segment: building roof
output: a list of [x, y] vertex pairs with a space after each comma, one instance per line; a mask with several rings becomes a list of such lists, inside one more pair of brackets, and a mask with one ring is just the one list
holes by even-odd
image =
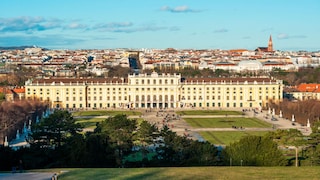
[[125, 78], [51, 78], [49, 79], [36, 79], [32, 81], [32, 84], [37, 84], [37, 83], [41, 84], [46, 83], [46, 84], [59, 83], [67, 84], [72, 83], [102, 83], [100, 84], [105, 83], [126, 83], [127, 81], [127, 79]]
[[181, 81], [186, 83], [191, 82], [228, 82], [238, 82], [242, 83], [246, 82], [250, 83], [257, 82], [275, 82], [277, 81], [269, 78], [243, 78], [239, 77], [235, 78], [219, 78], [221, 77], [214, 78], [210, 78], [206, 77], [204, 78], [186, 78]]
[[13, 93], [14, 92], [18, 94], [21, 93], [25, 93], [25, 88], [17, 88], [13, 89]]
[[302, 83], [304, 84], [301, 84], [297, 86], [297, 90], [301, 92], [320, 92], [320, 84], [308, 84]]
[[262, 63], [260, 61], [256, 60], [241, 60], [238, 64], [238, 66], [242, 66], [249, 67], [249, 66], [262, 67]]
[[10, 88], [6, 87], [0, 87], [0, 93], [9, 94], [13, 94], [13, 93]]
[[233, 63], [228, 61], [220, 61], [216, 63], [213, 63], [217, 66], [233, 66], [237, 65]]

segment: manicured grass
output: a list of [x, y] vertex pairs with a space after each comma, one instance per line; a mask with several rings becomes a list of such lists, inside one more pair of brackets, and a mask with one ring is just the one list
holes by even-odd
[[85, 180], [90, 179], [90, 180], [113, 179], [123, 180], [127, 179], [134, 180], [148, 179], [155, 180], [170, 179], [174, 179], [178, 180], [185, 179], [199, 180], [206, 179], [236, 179], [238, 180], [247, 179], [318, 179], [320, 176], [320, 167], [298, 167], [300, 168], [292, 167], [180, 167], [170, 167], [168, 168], [101, 168], [79, 169], [68, 169], [68, 172], [63, 173], [59, 176], [58, 180]]
[[224, 117], [222, 118], [184, 118], [184, 119], [187, 123], [193, 127], [198, 128], [230, 128], [233, 126], [242, 127], [244, 128], [249, 127], [264, 128], [268, 128], [272, 127], [272, 125], [266, 122], [260, 120], [256, 118], [236, 117]]
[[[96, 128], [96, 124], [97, 122], [101, 122], [107, 119], [105, 118], [76, 118], [76, 123], [79, 123], [83, 125], [83, 128], [87, 128], [92, 129]], [[138, 124], [139, 124], [145, 119], [141, 118], [134, 118], [136, 119]]]
[[142, 113], [138, 111], [108, 111], [97, 110], [95, 111], [83, 111], [73, 112], [72, 115], [75, 116], [114, 116], [118, 114], [125, 114], [129, 116], [140, 116]]
[[198, 133], [207, 141], [213, 144], [225, 145], [229, 145], [229, 144], [239, 140], [243, 137], [249, 135], [253, 135], [262, 136], [269, 132], [265, 131], [242, 131], [238, 130], [240, 131], [202, 131]]
[[76, 123], [81, 123], [79, 124], [83, 125], [84, 128], [93, 128], [91, 127], [95, 128], [96, 127], [96, 123], [99, 122], [103, 121], [106, 119], [104, 118], [78, 118], [80, 119], [76, 119]]
[[242, 115], [242, 112], [238, 111], [233, 111], [217, 110], [192, 110], [190, 111], [177, 111], [176, 114], [181, 115]]

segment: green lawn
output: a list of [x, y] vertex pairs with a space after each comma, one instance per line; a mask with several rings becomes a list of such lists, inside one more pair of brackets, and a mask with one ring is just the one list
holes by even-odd
[[217, 110], [191, 110], [189, 111], [177, 111], [176, 114], [181, 115], [242, 115], [242, 112], [238, 111], [233, 111]]
[[240, 140], [243, 136], [252, 135], [262, 136], [269, 132], [265, 131], [202, 131], [198, 133], [206, 140], [213, 144], [228, 145], [233, 142]]
[[108, 111], [97, 110], [95, 111], [83, 111], [73, 112], [72, 115], [75, 116], [114, 116], [118, 114], [125, 114], [129, 116], [140, 116], [142, 113], [138, 111]]
[[[92, 131], [95, 127], [96, 129], [96, 123], [99, 122], [103, 121], [107, 118], [76, 118], [75, 121], [76, 119], [76, 123], [81, 123], [79, 124], [83, 125], [83, 128], [92, 129]], [[136, 119], [138, 124], [139, 124], [145, 119], [141, 118], [134, 118]]]
[[187, 123], [193, 127], [198, 128], [230, 128], [233, 126], [241, 127], [241, 126], [245, 128], [248, 127], [264, 128], [268, 128], [272, 127], [272, 125], [266, 122], [260, 120], [256, 118], [236, 117], [225, 117], [221, 118], [184, 118], [184, 119]]
[[99, 122], [103, 121], [106, 119], [104, 118], [78, 118], [80, 119], [76, 119], [76, 123], [81, 123], [79, 124], [83, 125], [84, 128], [93, 128], [93, 130], [96, 126], [96, 123]]
[[315, 179], [319, 179], [320, 175], [320, 167], [298, 167], [300, 168], [292, 167], [181, 167], [183, 168], [175, 167], [169, 167], [167, 168], [98, 168], [76, 169], [67, 169], [68, 172], [63, 173], [59, 176], [58, 180], [88, 180], [86, 179], [95, 180], [107, 179], [128, 180], [126, 179], [133, 180], [149, 179], [153, 180], [172, 179], [178, 180], [187, 179], [197, 180], [210, 179], [238, 179], [236, 180], [248, 179], [306, 179], [310, 180]]

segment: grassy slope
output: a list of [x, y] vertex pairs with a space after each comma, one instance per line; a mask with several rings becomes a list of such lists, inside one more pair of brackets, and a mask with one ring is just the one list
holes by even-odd
[[168, 168], [133, 168], [129, 169], [121, 168], [112, 168], [108, 169], [104, 168], [98, 169], [74, 169], [70, 171], [59, 176], [59, 180], [84, 180], [88, 179], [92, 180], [109, 179], [128, 179], [132, 180], [151, 179], [194, 179], [238, 179], [236, 180], [245, 179], [315, 179], [319, 179], [320, 175], [320, 167], [298, 167], [300, 168], [292, 167], [189, 167], [179, 168], [172, 167]]

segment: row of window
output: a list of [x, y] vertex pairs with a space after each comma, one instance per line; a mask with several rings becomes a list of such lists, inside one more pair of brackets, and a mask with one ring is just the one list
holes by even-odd
[[[142, 90], [142, 91], [146, 89], [147, 91], [151, 90], [151, 89], [155, 91], [157, 90], [162, 91], [162, 88], [136, 88], [136, 91]], [[192, 90], [197, 91], [201, 91], [202, 89], [203, 88], [199, 88], [193, 87], [195, 88], [189, 88], [191, 87], [185, 88], [183, 86], [182, 90], [184, 91], [188, 90], [188, 91]], [[127, 91], [127, 88], [106, 88], [107, 91], [111, 91], [110, 90], [114, 91], [118, 90], [119, 91]], [[96, 92], [97, 90], [101, 92], [102, 92], [103, 88], [88, 88], [88, 92], [92, 91]], [[224, 88], [216, 87], [218, 88], [212, 87], [211, 90], [213, 91], [217, 90], [219, 91], [223, 89]], [[65, 89], [66, 93], [69, 93], [69, 88], [67, 88]], [[73, 88], [72, 91], [74, 93], [76, 93], [76, 88]], [[210, 89], [208, 86], [206, 89], [208, 93], [209, 91], [210, 93]], [[242, 91], [244, 89], [241, 87], [239, 87], [238, 90]], [[226, 91], [229, 92], [229, 90], [232, 88], [226, 88]], [[261, 92], [262, 88], [260, 86], [259, 88], [259, 92]], [[29, 92], [32, 90], [29, 88], [28, 87], [27, 92]], [[38, 90], [41, 92], [43, 92], [43, 89], [41, 88]], [[46, 89], [47, 92], [50, 92], [51, 89], [47, 88], [49, 89]], [[82, 93], [82, 90], [84, 89], [79, 89], [79, 93]], [[274, 87], [272, 88], [273, 92], [274, 92], [276, 88]], [[237, 88], [233, 88], [234, 93], [237, 89]], [[60, 90], [58, 89], [56, 89], [56, 92], [60, 92]], [[268, 93], [268, 87], [267, 87], [265, 89]], [[250, 87], [249, 90], [252, 91], [252, 87]], [[164, 88], [164, 90], [168, 90], [168, 88]], [[36, 89], [33, 89], [34, 92], [36, 92]], [[131, 91], [130, 87], [128, 90], [129, 91]]]
[[[135, 101], [174, 101], [174, 96], [172, 95], [170, 96], [170, 100], [168, 95], [165, 95], [163, 99], [162, 96], [157, 97], [155, 94], [152, 99], [150, 95], [149, 94], [146, 98], [144, 95], [140, 97], [138, 96], [136, 96]], [[203, 96], [187, 96], [187, 98], [184, 96], [183, 95], [181, 100], [203, 100], [202, 97]], [[109, 97], [111, 96], [107, 96], [106, 100], [108, 101], [112, 100], [114, 101], [119, 100], [120, 101], [122, 100], [122, 96], [118, 96], [118, 98], [115, 96]], [[97, 101], [97, 100], [102, 101], [104, 97], [100, 96], [99, 97], [93, 96], [92, 99], [89, 95], [88, 100], [88, 101], [92, 101], [90, 100]], [[206, 99], [207, 100], [216, 100], [214, 99], [221, 100], [222, 98], [222, 96], [217, 96], [217, 98], [214, 96], [211, 97], [211, 99], [210, 98], [210, 96], [207, 96]], [[235, 96], [234, 95], [232, 99], [230, 96], [226, 96], [226, 99], [224, 100], [237, 100], [237, 97]], [[251, 101], [255, 100], [250, 96], [248, 97], [250, 98], [245, 100]], [[123, 99], [124, 101], [128, 101], [127, 96], [124, 96]], [[76, 101], [76, 97], [72, 97], [72, 101]], [[240, 95], [239, 100], [243, 100], [243, 96], [241, 96]], [[56, 101], [60, 101], [60, 98], [58, 97], [57, 96]], [[66, 97], [66, 101], [70, 101], [69, 97]], [[81, 101], [84, 99], [81, 97], [79, 97], [79, 101]], [[259, 100], [262, 100], [262, 96], [259, 96]], [[275, 100], [275, 96], [272, 96], [272, 99]], [[266, 95], [266, 99], [269, 99], [268, 95], [267, 97]], [[129, 101], [131, 101], [131, 99], [129, 96]], [[42, 100], [42, 97], [40, 97], [40, 100]]]
[[145, 84], [150, 85], [152, 81], [154, 86], [155, 85], [169, 84], [169, 81], [171, 85], [172, 84], [174, 84], [174, 79], [170, 79], [170, 82], [168, 79], [163, 79], [165, 80], [160, 79], [156, 80], [158, 79], [153, 79], [153, 81], [149, 80], [151, 79], [144, 80], [146, 79], [136, 79], [135, 82], [136, 85], [140, 84], [144, 85]]
[[[204, 104], [202, 103], [194, 103], [190, 105], [193, 107], [222, 107], [222, 103], [220, 102], [216, 103], [212, 103], [212, 104], [208, 103]], [[104, 108], [103, 104], [101, 103], [88, 103], [88, 108]], [[136, 107], [155, 107], [160, 104], [156, 104], [146, 103], [148, 104], [143, 103], [139, 104], [137, 102]], [[226, 107], [243, 107], [243, 103], [225, 103]], [[117, 103], [107, 103], [106, 106], [108, 108], [113, 107], [113, 108], [117, 107], [116, 104]], [[77, 108], [76, 105], [77, 104], [66, 104], [66, 108]], [[169, 107], [167, 106], [169, 106], [173, 107], [173, 103], [166, 103], [161, 106]], [[79, 108], [83, 108], [84, 107], [83, 104], [79, 104]], [[118, 104], [119, 108], [120, 107], [126, 106], [123, 104]], [[252, 103], [249, 103], [249, 107], [252, 107]], [[182, 104], [181, 106], [183, 106]], [[261, 107], [261, 104], [260, 105]]]
[[[235, 88], [237, 87], [231, 88], [228, 87], [224, 89], [228, 90], [227, 91], [231, 90], [236, 91], [237, 89], [241, 91], [241, 90], [245, 89], [243, 87], [239, 87]], [[209, 91], [210, 89], [214, 91], [215, 90], [220, 90], [224, 88], [219, 87], [208, 87], [205, 89]], [[197, 90], [202, 90], [202, 88], [198, 88], [194, 87], [193, 88], [189, 87], [187, 88], [183, 87], [182, 90], [192, 90], [190, 89]], [[268, 91], [269, 89], [269, 87], [266, 87], [265, 90]], [[249, 90], [253, 90], [253, 88], [251, 87], [249, 87]], [[272, 87], [272, 90], [276, 90], [276, 88], [274, 87]], [[262, 89], [262, 87], [259, 87], [260, 92]]]
[[[89, 103], [88, 106], [88, 108], [103, 108], [103, 104], [102, 103], [96, 104], [98, 103]], [[79, 107], [76, 107], [76, 104], [66, 104], [66, 108], [82, 108], [84, 107], [83, 104], [79, 104]], [[106, 106], [106, 107], [111, 108], [109, 107], [114, 107], [115, 109], [116, 105], [115, 103], [109, 104], [111, 103], [107, 103]], [[58, 107], [60, 106], [58, 105], [57, 105]]]
[[[200, 91], [196, 92], [198, 91], [186, 91], [181, 93], [186, 94], [202, 94], [202, 92]], [[221, 94], [221, 91], [213, 91], [209, 92], [211, 91], [206, 91], [206, 94]], [[234, 94], [243, 94], [243, 92], [241, 91], [239, 92], [233, 91], [233, 95]], [[232, 93], [231, 93], [228, 91], [224, 93], [228, 94], [232, 94]], [[277, 92], [273, 91], [271, 92], [274, 94]], [[257, 93], [262, 94], [262, 92], [260, 91]], [[251, 91], [248, 93], [252, 94], [253, 92]], [[270, 92], [268, 91], [265, 93], [267, 94]]]
[[[214, 99], [220, 100], [224, 97], [227, 98], [224, 100], [237, 100], [237, 96], [220, 96], [220, 95], [218, 96], [206, 96], [206, 99], [204, 100], [216, 100]], [[182, 96], [182, 100], [203, 100], [202, 96]], [[249, 99], [248, 100], [250, 101], [254, 100], [251, 95], [250, 97], [249, 95]], [[239, 96], [239, 100], [243, 100], [243, 96]], [[272, 99], [275, 100], [276, 96], [272, 96]], [[259, 96], [259, 100], [262, 100], [262, 96]], [[266, 96], [265, 99], [269, 99], [269, 96]]]

